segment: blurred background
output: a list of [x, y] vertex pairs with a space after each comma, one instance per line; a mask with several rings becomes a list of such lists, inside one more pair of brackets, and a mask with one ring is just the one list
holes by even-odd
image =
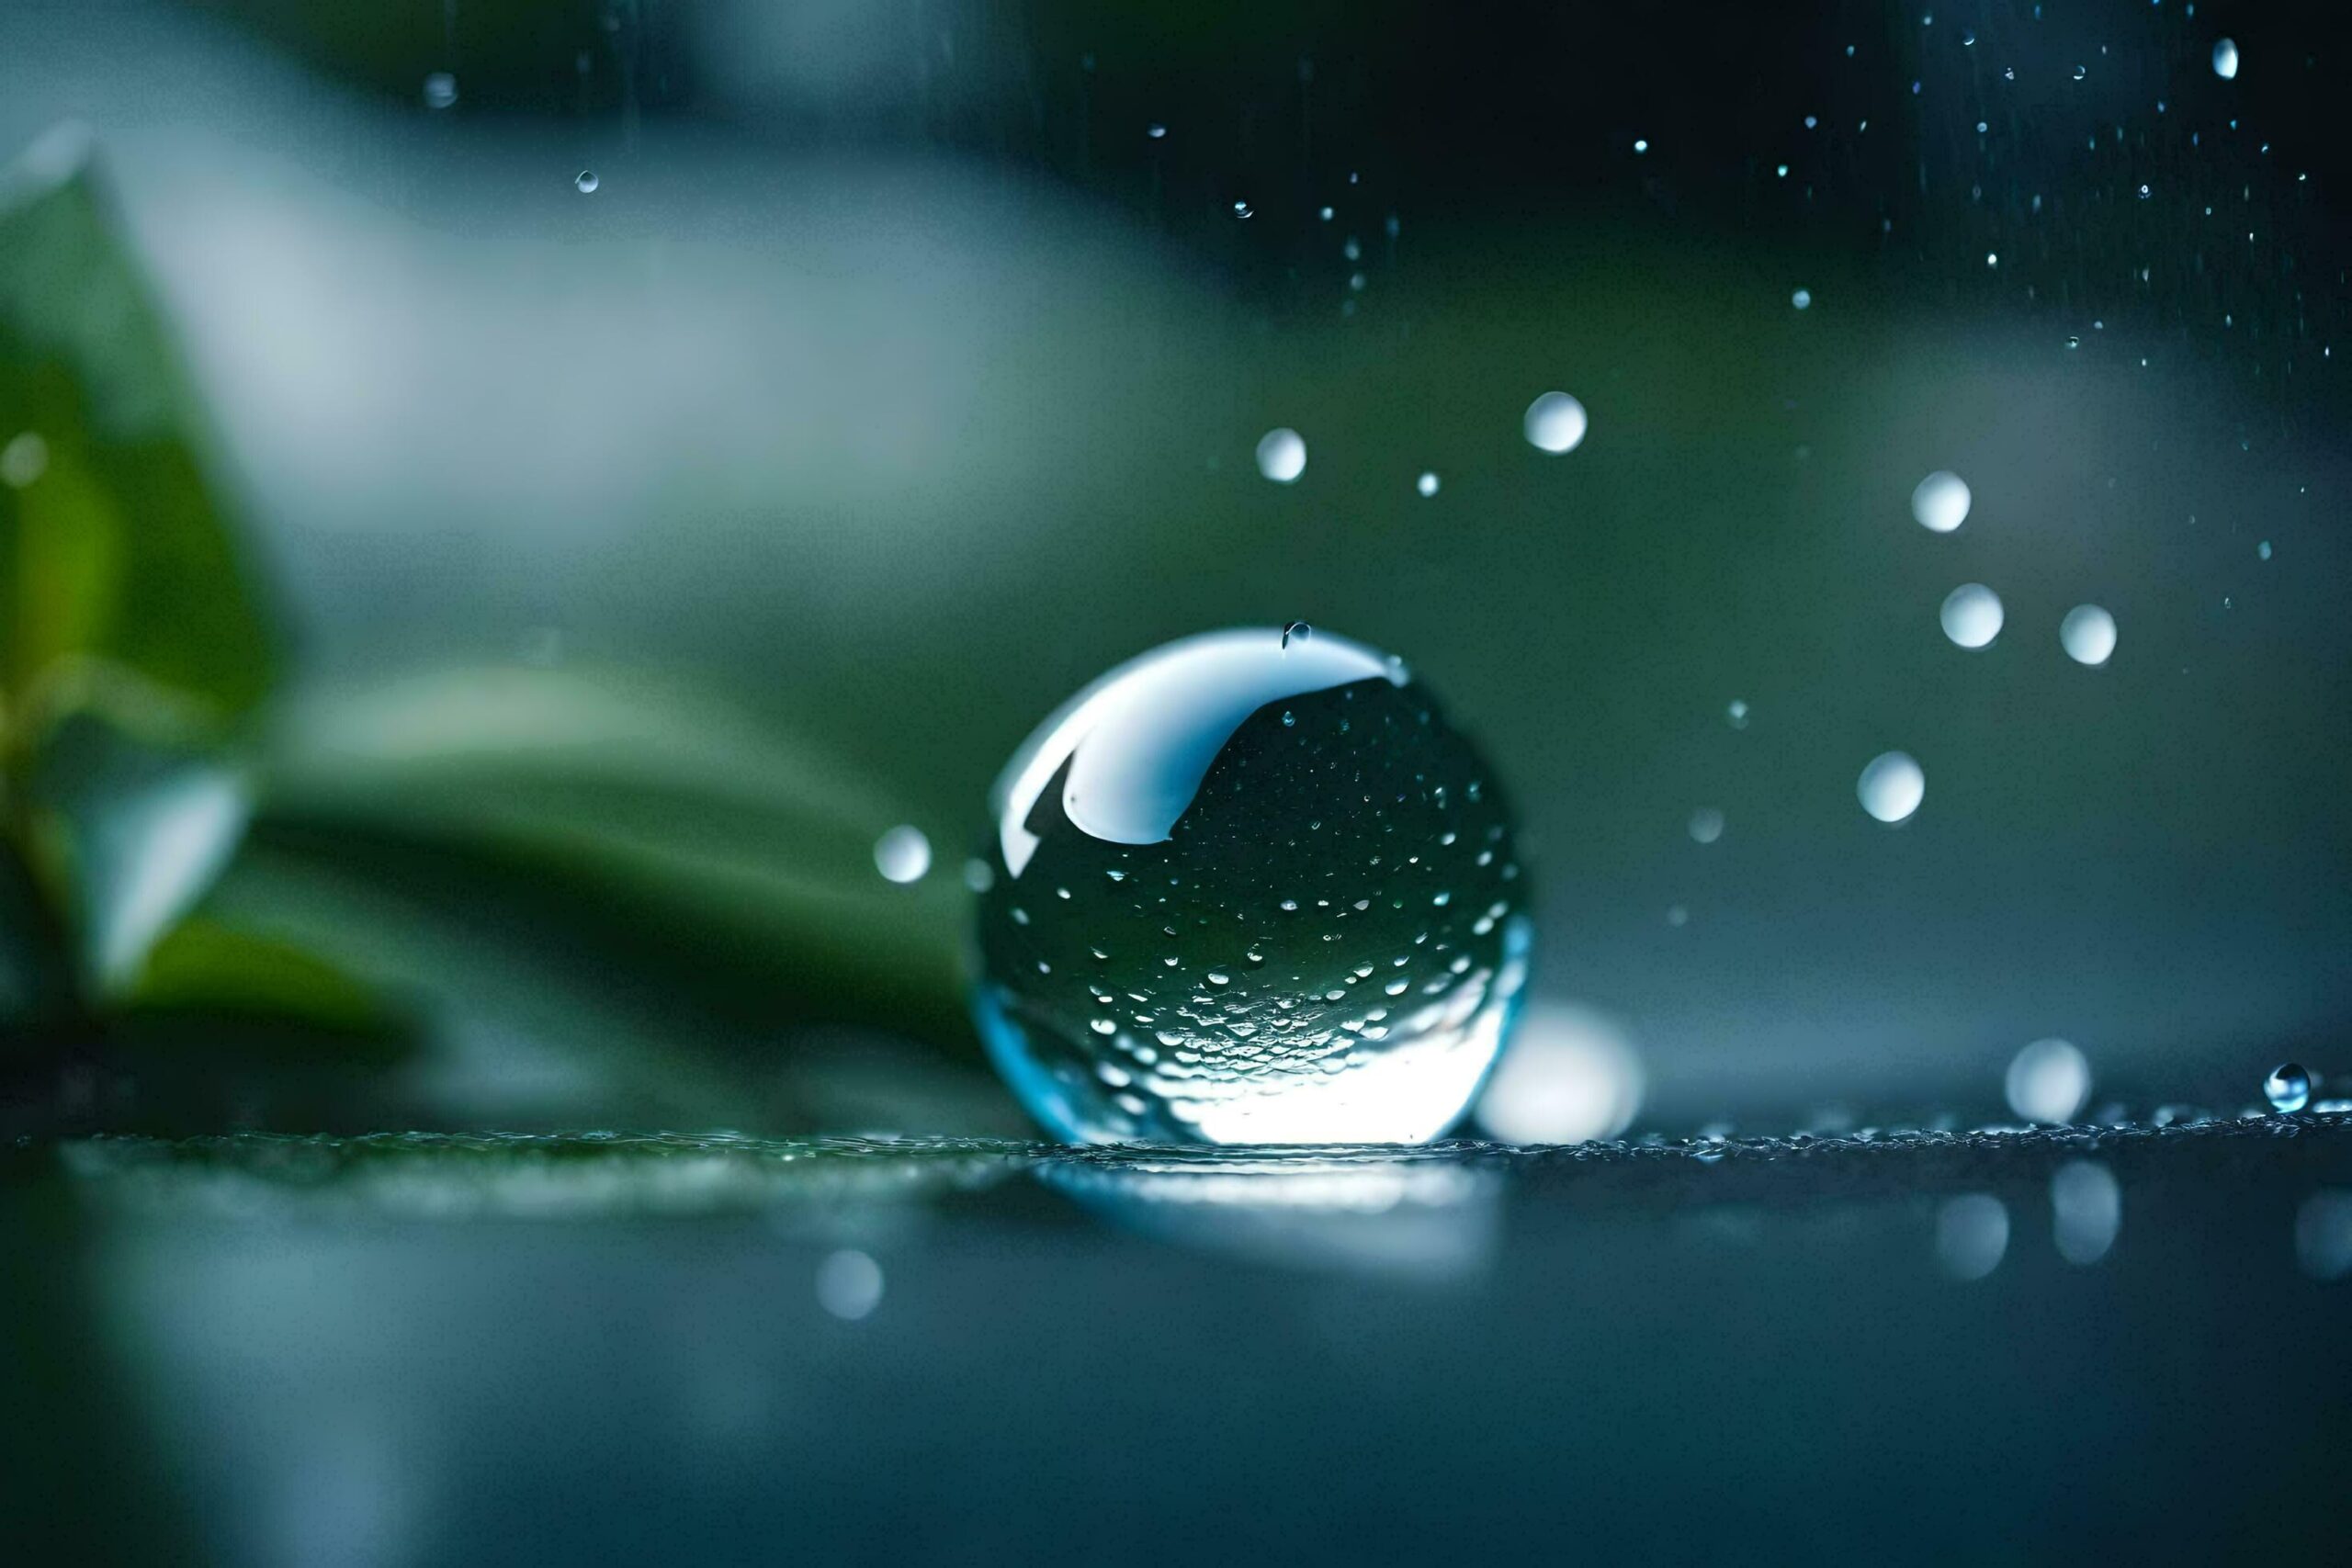
[[[2293, 7], [1807, 6], [1744, 12], [939, 4], [24, 4], [0, 20], [0, 143], [66, 163], [138, 321], [75, 310], [91, 275], [13, 250], [12, 342], [112, 395], [102, 361], [132, 332], [184, 392], [152, 421], [226, 547], [91, 634], [96, 650], [225, 709], [243, 812], [110, 962], [96, 1038], [171, 1032], [160, 1012], [284, 1010], [230, 945], [263, 942], [314, 958], [349, 1036], [164, 1084], [102, 1042], [77, 1092], [159, 1123], [656, 1124], [1011, 1131], [956, 998], [962, 864], [992, 774], [1032, 724], [1112, 662], [1197, 628], [1304, 617], [1408, 656], [1514, 786], [1540, 879], [1541, 997], [1589, 1010], [1640, 1054], [1651, 1108], [1672, 1123], [1847, 1103], [1996, 1105], [2000, 1069], [2030, 1040], [2066, 1037], [2129, 1102], [2240, 1096], [2273, 1058], [2340, 1047], [2351, 993], [2343, 542], [2343, 179], [2324, 40]], [[1857, 809], [1860, 770], [1889, 750], [1919, 760], [1926, 803], [1894, 831]], [[1521, 412], [1551, 388], [1582, 400], [1591, 434], [1564, 457], [1522, 438]], [[2007, 621], [1990, 648], [1955, 647], [1938, 610], [1968, 582], [1994, 588]], [[1965, 526], [1942, 536], [1912, 520], [1912, 488], [1944, 469], [1973, 492]], [[2065, 656], [2058, 624], [2088, 602], [2120, 628], [2101, 668]], [[869, 852], [897, 824], [927, 836], [930, 874], [892, 886]], [[107, 637], [252, 655], [196, 681]], [[1271, 483], [1253, 454], [1271, 427], [1302, 434], [1304, 473]]]
[[[963, 1012], [964, 874], [995, 772], [1041, 717], [1118, 660], [1194, 630], [1303, 619], [1405, 656], [1487, 752], [1521, 812], [1540, 947], [1522, 1042], [1469, 1131], [1516, 1140], [2234, 1115], [2283, 1058], [2352, 1075], [2352, 869], [2346, 191], [2340, 46], [2324, 6], [2202, 0], [1622, 6], [1017, 0], [17, 0], [0, 8], [0, 1128], [25, 1147], [57, 1133], [619, 1128], [1025, 1136]], [[467, 1449], [401, 1397], [407, 1359], [340, 1372], [349, 1343], [472, 1332], [469, 1302], [555, 1301], [582, 1279], [569, 1243], [345, 1231], [85, 1251], [68, 1205], [37, 1223], [75, 1261], [23, 1297], [51, 1393], [85, 1406], [213, 1412], [151, 1440], [146, 1465], [232, 1427], [205, 1537], [228, 1560], [424, 1561], [487, 1519], [416, 1485], [415, 1453], [536, 1475], [532, 1431], [491, 1422]], [[1942, 1403], [1984, 1392], [1966, 1368], [1908, 1383], [1907, 1335], [2011, 1351], [2018, 1318], [1915, 1292], [1973, 1275], [1987, 1213], [1930, 1205], [1941, 1274], [1890, 1283], [1913, 1231], [1700, 1216], [1778, 1269], [1744, 1309], [1645, 1223], [1675, 1204], [1640, 1183], [1602, 1235], [1560, 1222], [1464, 1319], [1168, 1265], [1148, 1275], [1064, 1213], [1103, 1198], [1081, 1166], [1011, 1205], [1010, 1229], [930, 1244], [953, 1278], [886, 1368], [812, 1374], [852, 1407], [1062, 1331], [1049, 1299], [1158, 1290], [1200, 1312], [1305, 1313], [1314, 1333], [1250, 1348], [1246, 1388], [1277, 1389], [1298, 1343], [1332, 1421], [1367, 1368], [1446, 1342], [1445, 1387], [1476, 1387], [1570, 1280], [1648, 1270], [1653, 1292], [1586, 1297], [1596, 1341], [1656, 1371], [1657, 1323], [1700, 1349], [1677, 1398], [1804, 1392], [1752, 1383], [1727, 1335], [1821, 1368], [1804, 1308], [1880, 1314], [1844, 1372]], [[837, 1440], [879, 1465], [928, 1431], [794, 1426], [712, 1367], [835, 1368], [831, 1339], [769, 1336], [769, 1233], [661, 1231], [598, 1264], [638, 1339], [679, 1351], [616, 1395], [628, 1428], [599, 1464], [692, 1435], [786, 1467]], [[2238, 1487], [2208, 1546], [2282, 1523], [2350, 1407], [2332, 1377], [2268, 1409], [2273, 1444], [2140, 1455], [2148, 1485]], [[1430, 1219], [1359, 1245], [1272, 1224], [1261, 1253], [1490, 1258], [1490, 1190], [1384, 1185], [1371, 1209]], [[2020, 1399], [2162, 1352], [2167, 1269], [2143, 1258], [2113, 1363], [2075, 1355], [2117, 1319], [2057, 1306], [2044, 1359], [2002, 1362]], [[902, 1218], [782, 1222], [834, 1335]], [[2050, 1467], [2155, 1414], [2098, 1399], [2010, 1457], [2052, 1519], [2123, 1495], [2064, 1495]], [[232, 1404], [293, 1342], [284, 1388], [326, 1383], [411, 1413], [327, 1433]], [[528, 1313], [434, 1396], [605, 1364]], [[2299, 1280], [2352, 1270], [2352, 1202], [2298, 1214], [2295, 1189], [2262, 1255]], [[1880, 1525], [1928, 1517], [1987, 1553], [1953, 1437], [1905, 1453], [1950, 1483], [1926, 1506], [1883, 1471]], [[1627, 1449], [1687, 1474], [1695, 1437], [1566, 1365], [1543, 1388], [1634, 1421]], [[1154, 1419], [1153, 1388], [1204, 1385], [1230, 1348], [1178, 1336], [1121, 1416]], [[1914, 812], [1866, 810], [1865, 768], [1899, 750], [1925, 778]], [[1541, 450], [1521, 418], [1550, 389], [1589, 412], [1574, 451]], [[945, 1549], [1005, 1478], [983, 1471], [924, 1526]], [[1013, 1447], [1100, 1503], [1120, 1482], [1061, 1449]], [[1965, 523], [1936, 527], [1915, 490], [1947, 471], [1966, 483]], [[903, 1190], [970, 1203], [965, 1168], [917, 1162]], [[1990, 645], [1946, 613], [1966, 583], [1998, 595]], [[573, 1427], [607, 1408], [578, 1380], [530, 1418]], [[2302, 1296], [2245, 1332], [2254, 1348], [2321, 1325]], [[2061, 638], [2078, 605], [2112, 616], [2110, 655]], [[1029, 1304], [964, 1338], [958, 1306], [992, 1292]], [[1278, 428], [1303, 439], [1304, 468], [1270, 478], [1258, 448]], [[719, 1281], [704, 1319], [662, 1289], [667, 1269]], [[1830, 1475], [1861, 1461], [1826, 1437], [1781, 1436]], [[1050, 1364], [1079, 1379], [1118, 1352], [1084, 1336]], [[2189, 1386], [2255, 1397], [2218, 1351]], [[2196, 1334], [2235, 1336], [2231, 1303], [2197, 1297]], [[1278, 1446], [1251, 1485], [1308, 1484]], [[2224, 1232], [2181, 1182], [2188, 1235]], [[1183, 1242], [1189, 1196], [1143, 1227]], [[726, 1560], [724, 1508], [688, 1533]]]

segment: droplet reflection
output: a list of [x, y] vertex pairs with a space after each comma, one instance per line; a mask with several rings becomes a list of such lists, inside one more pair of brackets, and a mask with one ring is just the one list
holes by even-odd
[[1530, 1006], [1476, 1107], [1475, 1119], [1496, 1139], [1519, 1144], [1570, 1144], [1618, 1136], [1632, 1123], [1643, 1101], [1646, 1078], [1638, 1055], [1623, 1028], [1606, 1015], [1575, 1004], [1539, 1001]]
[[2069, 1263], [2085, 1266], [2100, 1261], [2111, 1248], [2120, 1226], [2120, 1188], [2108, 1166], [2093, 1160], [2072, 1160], [2059, 1167], [2052, 1174], [2051, 1184], [2054, 1245], [2061, 1257]]
[[1970, 1282], [1986, 1278], [1997, 1268], [2006, 1252], [2011, 1228], [2006, 1206], [1993, 1195], [1978, 1193], [1951, 1197], [1938, 1211], [1935, 1237], [1936, 1256], [1943, 1270], [1953, 1279]]

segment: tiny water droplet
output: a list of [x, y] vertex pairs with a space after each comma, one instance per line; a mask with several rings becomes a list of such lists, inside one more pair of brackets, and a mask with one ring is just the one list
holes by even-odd
[[1167, 129], [1164, 124], [1153, 123], [1147, 128], [1147, 136], [1152, 140], [1163, 140], [1167, 134]]
[[1939, 615], [1944, 633], [1954, 645], [1966, 649], [1980, 649], [1992, 644], [2004, 625], [2004, 609], [1998, 597], [1991, 588], [1980, 583], [1967, 583], [1956, 588], [1945, 598]]
[[2086, 604], [2073, 608], [2061, 622], [2060, 637], [2067, 655], [2080, 664], [2094, 667], [2104, 665], [2109, 660], [2118, 643], [2118, 626], [2112, 615], [2100, 605]]
[[1305, 643], [1313, 637], [1313, 627], [1304, 621], [1294, 621], [1283, 626], [1281, 636], [1281, 646], [1286, 651], [1294, 642]]
[[1417, 493], [1425, 498], [1433, 497], [1439, 492], [1441, 482], [1439, 475], [1432, 469], [1420, 474], [1416, 482]]
[[1529, 406], [1523, 417], [1523, 430], [1528, 443], [1551, 455], [1564, 455], [1576, 449], [1586, 436], [1589, 424], [1587, 411], [1578, 400], [1562, 391], [1554, 390], [1542, 393]]
[[1725, 818], [1721, 810], [1710, 807], [1702, 807], [1692, 812], [1688, 822], [1688, 831], [1693, 840], [1702, 845], [1713, 844], [1722, 837], [1725, 827]]
[[1814, 300], [1808, 288], [1799, 288], [1791, 295], [1791, 301], [1793, 308], [1799, 310], [1806, 310]]
[[1727, 705], [1726, 718], [1732, 728], [1744, 730], [1747, 727], [1750, 714], [1750, 706], [1745, 700], [1734, 699]]
[[1936, 533], [1949, 533], [1960, 528], [1970, 512], [1973, 498], [1969, 487], [1959, 476], [1945, 469], [1929, 473], [1916, 486], [1911, 498], [1911, 510], [1917, 524]]
[[2312, 1086], [2309, 1073], [2298, 1064], [2290, 1062], [2279, 1065], [2266, 1078], [2263, 1087], [2265, 1097], [2277, 1111], [2290, 1113], [2303, 1110], [2309, 1101]]
[[2073, 68], [2073, 76], [2075, 81], [2081, 81], [2086, 79], [2087, 75], [2086, 66], [2079, 63]]
[[575, 177], [574, 184], [577, 189], [583, 194], [593, 193], [598, 189], [600, 183], [599, 177], [593, 170], [583, 169]]
[[927, 837], [916, 827], [902, 824], [890, 829], [878, 837], [874, 846], [873, 856], [877, 869], [887, 880], [899, 884], [910, 884], [919, 880], [928, 872], [932, 863], [932, 850]]
[[48, 445], [41, 435], [32, 431], [24, 431], [16, 435], [0, 447], [0, 483], [13, 490], [24, 490], [38, 480], [48, 468], [50, 457]]
[[2219, 39], [2212, 47], [2211, 53], [2211, 70], [2222, 80], [2233, 80], [2238, 73], [2240, 62], [2239, 51], [2233, 39], [2225, 37]]
[[438, 110], [448, 108], [456, 103], [458, 96], [456, 78], [449, 72], [434, 72], [424, 77], [422, 89], [423, 100], [428, 108]]
[[1889, 751], [1875, 757], [1864, 767], [1858, 778], [1857, 795], [1866, 812], [1880, 822], [1890, 824], [1902, 822], [1917, 812], [1923, 801], [1925, 789], [1924, 771], [1914, 758], [1903, 751]]
[[1248, 220], [1254, 216], [1254, 210], [1247, 201], [1238, 199], [1232, 203], [1232, 213], [1237, 220]]

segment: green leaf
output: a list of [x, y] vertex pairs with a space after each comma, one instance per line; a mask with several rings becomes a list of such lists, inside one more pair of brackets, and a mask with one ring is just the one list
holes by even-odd
[[46, 134], [0, 177], [0, 682], [9, 720], [22, 729], [57, 698], [44, 687], [76, 657], [101, 657], [226, 716], [250, 708], [267, 690], [273, 663], [266, 629], [229, 528], [198, 461], [204, 435], [160, 316], [126, 243], [87, 134], [69, 126]]
[[371, 1034], [384, 1030], [388, 1018], [373, 991], [319, 956], [288, 942], [197, 917], [182, 922], [154, 946], [131, 1001], [138, 1010], [298, 1022], [334, 1033]]

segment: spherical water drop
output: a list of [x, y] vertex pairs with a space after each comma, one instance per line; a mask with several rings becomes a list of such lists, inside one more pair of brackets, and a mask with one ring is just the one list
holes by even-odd
[[[1087, 687], [1035, 731], [997, 782], [989, 858], [995, 886], [976, 901], [974, 1015], [993, 1061], [1023, 1104], [1056, 1135], [1080, 1141], [1238, 1142], [1426, 1141], [1445, 1132], [1477, 1091], [1517, 1010], [1532, 941], [1510, 815], [1491, 772], [1405, 668], [1350, 638], [1261, 628], [1203, 634], [1145, 654]], [[1102, 996], [1128, 998], [1152, 1020], [1148, 1032], [1096, 1033]], [[1114, 1091], [1097, 1068], [1108, 1062], [1131, 1080]]]
[[1794, 309], [1801, 310], [1808, 310], [1812, 302], [1812, 296], [1809, 289], [1799, 288], [1791, 296], [1791, 302]]
[[1306, 447], [1302, 436], [1295, 431], [1287, 427], [1277, 427], [1262, 436], [1256, 447], [1256, 459], [1261, 473], [1266, 479], [1283, 484], [1295, 482], [1303, 474], [1306, 462]]
[[910, 825], [899, 825], [890, 829], [877, 838], [873, 852], [876, 867], [887, 880], [899, 884], [911, 884], [926, 874], [932, 863], [932, 850], [927, 837], [918, 829]]
[[863, 1251], [845, 1249], [829, 1254], [819, 1266], [815, 1284], [819, 1304], [830, 1314], [844, 1321], [859, 1321], [871, 1314], [882, 1299], [884, 1285], [883, 1272], [874, 1258]]
[[2086, 66], [2079, 63], [2073, 68], [2073, 79], [2079, 82], [2086, 79], [2087, 75]]
[[2308, 1104], [2312, 1088], [2310, 1074], [2298, 1064], [2289, 1062], [2277, 1066], [2266, 1078], [2263, 1087], [2265, 1097], [2277, 1111], [2287, 1113], [2300, 1111]]
[[1239, 220], [1247, 220], [1254, 216], [1253, 209], [1246, 200], [1237, 200], [1232, 203], [1233, 217]]
[[1295, 621], [1285, 625], [1281, 633], [1281, 646], [1286, 651], [1295, 642], [1303, 644], [1313, 637], [1313, 627], [1304, 621]]
[[458, 100], [458, 88], [456, 79], [452, 73], [446, 72], [435, 72], [428, 74], [424, 81], [422, 90], [423, 100], [429, 108], [438, 110], [451, 107]]
[[594, 193], [599, 186], [599, 178], [593, 170], [583, 169], [575, 177], [574, 183], [577, 189], [583, 194]]
[[1725, 827], [1725, 818], [1723, 811], [1709, 807], [1695, 810], [1688, 820], [1688, 831], [1693, 840], [1701, 845], [1713, 844], [1721, 838]]
[[0, 483], [16, 490], [23, 490], [37, 481], [48, 468], [50, 457], [48, 446], [42, 435], [27, 430], [12, 437], [0, 450]]
[[1441, 483], [1439, 475], [1433, 471], [1424, 471], [1416, 481], [1417, 493], [1425, 498], [1433, 497], [1439, 492]]
[[2111, 1248], [2120, 1225], [2120, 1188], [2111, 1169], [2097, 1161], [2077, 1159], [2063, 1164], [2052, 1174], [2051, 1188], [2054, 1246], [2064, 1259], [2077, 1266], [2097, 1263]]
[[1622, 1028], [1608, 1017], [1575, 1005], [1539, 1001], [1532, 1004], [1477, 1104], [1475, 1119], [1488, 1134], [1502, 1141], [1524, 1144], [1569, 1144], [1616, 1137], [1633, 1122], [1645, 1093], [1645, 1077], [1638, 1055]]
[[1526, 439], [1537, 448], [1554, 455], [1563, 455], [1575, 449], [1585, 437], [1589, 423], [1586, 408], [1576, 398], [1557, 390], [1543, 393], [1529, 405], [1522, 423]]
[[2211, 68], [2216, 75], [2224, 80], [2233, 80], [2238, 72], [2240, 61], [2238, 48], [2231, 38], [2223, 37], [2212, 46], [2211, 56]]
[[1916, 486], [1911, 500], [1912, 514], [1920, 525], [1937, 533], [1950, 533], [1960, 527], [1969, 513], [1972, 499], [1970, 489], [1958, 475], [1940, 469], [1929, 474]]
[[1942, 628], [1951, 641], [1962, 649], [1977, 649], [1986, 647], [1996, 637], [2004, 623], [2004, 610], [1998, 596], [1987, 586], [1970, 582], [1953, 590], [1943, 602], [1939, 616]]
[[2078, 663], [2094, 667], [2105, 664], [2112, 655], [2118, 641], [2117, 624], [2109, 612], [2097, 604], [2081, 604], [2070, 611], [2063, 620], [2059, 633], [2064, 651]]
[[1951, 1278], [1970, 1282], [1988, 1277], [1998, 1266], [2008, 1244], [2010, 1225], [2007, 1208], [1998, 1198], [1979, 1192], [1948, 1200], [1938, 1212], [1936, 1250], [1939, 1263]]
[[2067, 1123], [2077, 1114], [2089, 1097], [2092, 1085], [2091, 1066], [2082, 1052], [2068, 1041], [2053, 1038], [2036, 1041], [2019, 1050], [2008, 1065], [2003, 1082], [2007, 1100], [2012, 1112], [2028, 1121], [2054, 1124]]
[[1163, 140], [1167, 134], [1167, 129], [1164, 124], [1153, 123], [1148, 127], [1147, 133], [1148, 137], [1152, 140]]
[[1747, 727], [1750, 712], [1749, 705], [1744, 700], [1736, 699], [1727, 704], [1726, 717], [1731, 727], [1736, 729], [1744, 729]]
[[1905, 820], [1918, 809], [1924, 798], [1925, 774], [1917, 761], [1905, 751], [1887, 751], [1871, 761], [1860, 773], [1856, 794], [1867, 813], [1881, 822], [1892, 824]]

